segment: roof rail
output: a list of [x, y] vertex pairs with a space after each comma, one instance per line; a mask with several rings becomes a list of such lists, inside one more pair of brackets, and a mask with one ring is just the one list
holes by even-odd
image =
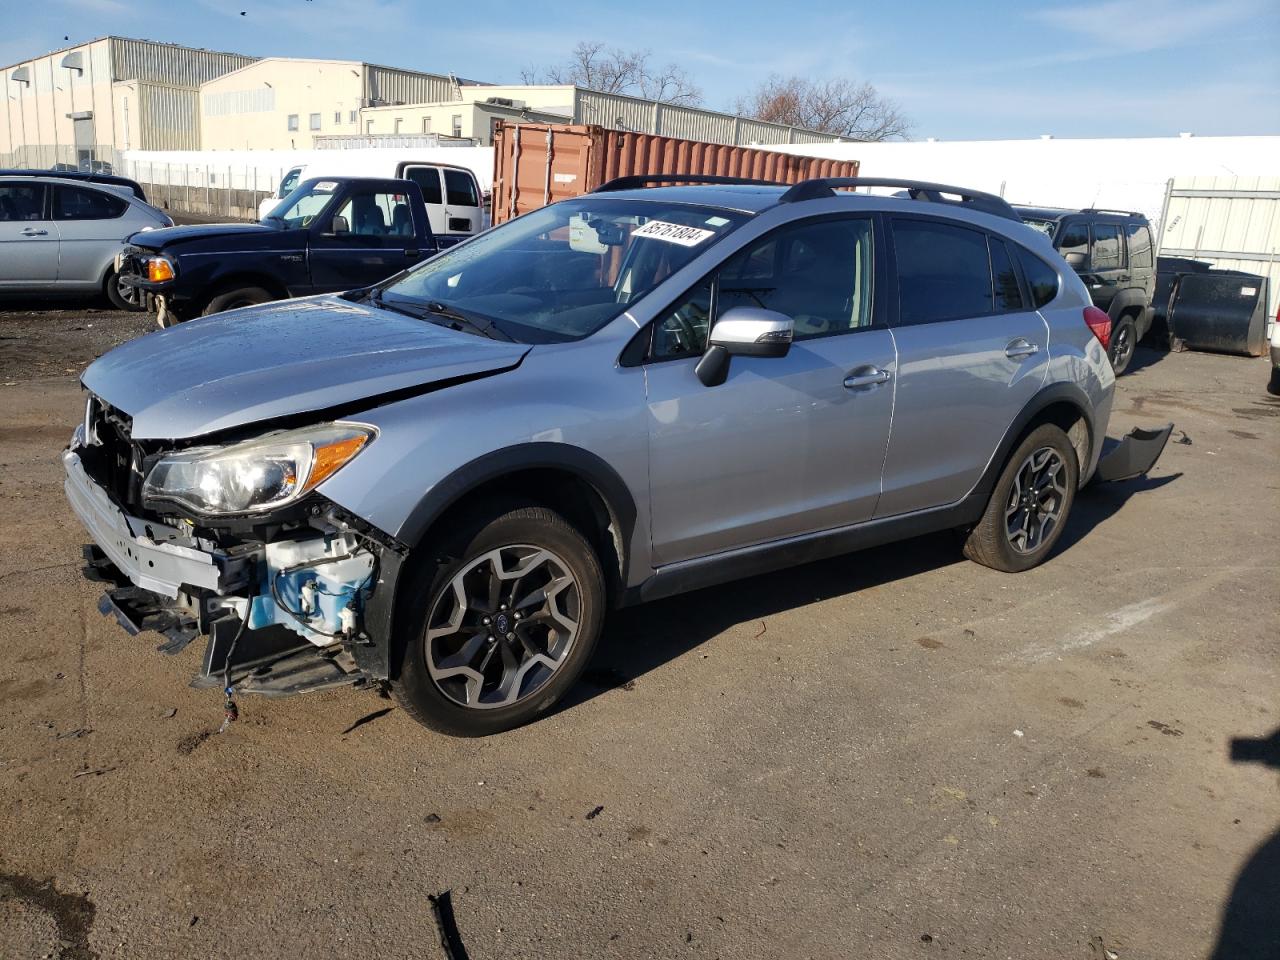
[[[998, 196], [962, 187], [913, 180], [857, 177], [832, 177], [805, 180], [792, 186], [780, 199], [781, 204], [836, 196], [834, 188], [883, 187], [896, 187], [904, 189], [911, 199], [962, 206], [1021, 223], [1021, 218], [1008, 202]], [[947, 193], [960, 199], [948, 199]]]
[[1143, 216], [1138, 212], [1106, 208], [1084, 208], [1079, 212], [1083, 213], [1104, 214], [1113, 214], [1132, 217]]
[[687, 174], [679, 173], [660, 173], [656, 174], [632, 175], [615, 178], [604, 183], [594, 189], [592, 193], [610, 192], [633, 189], [657, 183], [679, 183], [768, 186], [786, 186], [786, 184], [775, 181], [718, 175]]

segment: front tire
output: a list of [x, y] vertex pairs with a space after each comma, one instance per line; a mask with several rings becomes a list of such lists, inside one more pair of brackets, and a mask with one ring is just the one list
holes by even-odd
[[402, 616], [399, 674], [390, 682], [393, 694], [409, 716], [427, 727], [456, 736], [484, 736], [523, 725], [549, 710], [573, 686], [592, 656], [603, 622], [607, 595], [599, 560], [585, 538], [560, 515], [542, 506], [494, 506], [491, 510], [467, 514], [434, 552], [448, 559], [415, 570], [402, 588], [415, 606]]
[[216, 295], [210, 300], [201, 314], [207, 316], [229, 310], [269, 302], [277, 298], [264, 288], [246, 287], [226, 291]]
[[1038, 565], [1046, 559], [1064, 530], [1077, 488], [1079, 472], [1076, 454], [1066, 434], [1056, 425], [1044, 424], [1032, 431], [1010, 456], [992, 493], [983, 517], [968, 535], [964, 547], [965, 557], [1002, 572], [1020, 572]]

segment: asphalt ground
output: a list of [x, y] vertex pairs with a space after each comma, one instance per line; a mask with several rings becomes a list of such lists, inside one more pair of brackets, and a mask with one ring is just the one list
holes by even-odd
[[[1142, 349], [1118, 385], [1112, 432], [1174, 420], [1179, 432], [1148, 479], [1092, 489], [1078, 500], [1062, 545], [1044, 566], [1022, 575], [1003, 575], [964, 561], [952, 536], [931, 536], [635, 608], [612, 618], [596, 663], [562, 710], [532, 726], [481, 741], [449, 739], [418, 727], [376, 694], [342, 690], [277, 701], [243, 698], [241, 719], [222, 734], [219, 697], [187, 688], [202, 651], [164, 656], [96, 612], [97, 589], [78, 574], [83, 532], [63, 501], [58, 455], [82, 409], [75, 373], [111, 344], [146, 331], [147, 318], [66, 305], [58, 311], [0, 310], [0, 958], [444, 958], [430, 898], [448, 891], [459, 936], [470, 958], [698, 957], [749, 958], [1244, 958], [1280, 956], [1279, 661], [1280, 645], [1280, 401], [1265, 394], [1266, 361]], [[1261, 739], [1254, 762], [1232, 761], [1232, 738]]]

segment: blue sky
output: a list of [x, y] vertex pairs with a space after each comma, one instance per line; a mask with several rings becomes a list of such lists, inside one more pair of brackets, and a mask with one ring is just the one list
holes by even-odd
[[1189, 130], [1201, 135], [1280, 133], [1280, 4], [1273, 0], [1131, 0], [957, 3], [935, 0], [886, 3], [651, 0], [623, 5], [573, 0], [543, 6], [511, 0], [469, 0], [459, 3], [394, 0], [54, 0], [22, 5], [10, 0], [0, 47], [0, 63], [9, 63], [88, 38], [113, 33], [258, 55], [313, 56], [363, 60], [500, 82], [518, 82], [520, 67], [558, 60], [581, 38], [652, 51], [655, 60], [680, 62], [703, 89], [708, 106], [723, 109], [771, 73], [867, 80], [900, 103], [913, 122], [912, 136], [950, 139], [1170, 135]]

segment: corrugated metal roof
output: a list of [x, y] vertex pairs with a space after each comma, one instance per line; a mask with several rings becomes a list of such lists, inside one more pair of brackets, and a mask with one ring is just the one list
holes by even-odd
[[150, 41], [111, 37], [112, 72], [114, 80], [139, 80], [196, 88], [202, 83], [255, 62], [258, 58]]

